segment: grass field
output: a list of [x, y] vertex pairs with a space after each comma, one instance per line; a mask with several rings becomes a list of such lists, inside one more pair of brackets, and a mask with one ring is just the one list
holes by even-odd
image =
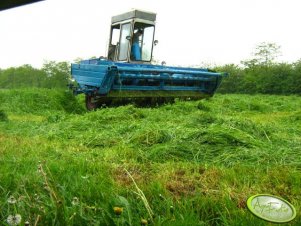
[[252, 215], [246, 207], [246, 201], [249, 196], [261, 193], [266, 193], [280, 196], [293, 204], [297, 211], [297, 219], [286, 225], [301, 225], [301, 97], [294, 96], [238, 95], [217, 95], [208, 100], [178, 102], [151, 108], [136, 107], [132, 105], [100, 109], [92, 112], [86, 112], [83, 106], [83, 97], [74, 97], [68, 92], [57, 90], [35, 89], [26, 90], [0, 90], [0, 224], [19, 223], [23, 225], [28, 221], [30, 225], [209, 225], [272, 225]]

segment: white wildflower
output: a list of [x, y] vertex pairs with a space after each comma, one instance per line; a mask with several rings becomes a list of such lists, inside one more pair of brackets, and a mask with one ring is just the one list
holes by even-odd
[[74, 197], [71, 203], [73, 204], [71, 205], [78, 205], [79, 203], [79, 199], [76, 197]]
[[8, 199], [7, 202], [10, 204], [15, 204], [17, 201], [14, 196], [11, 195]]
[[7, 219], [7, 223], [10, 225], [18, 225], [22, 222], [21, 221], [22, 218], [20, 214], [15, 214], [17, 215], [9, 215]]

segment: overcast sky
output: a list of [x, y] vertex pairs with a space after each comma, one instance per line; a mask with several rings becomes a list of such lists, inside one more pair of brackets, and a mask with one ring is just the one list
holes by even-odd
[[46, 0], [41, 2], [0, 12], [0, 68], [30, 64], [36, 67], [40, 67], [44, 60], [67, 61], [71, 62], [78, 57], [85, 58], [105, 55], [107, 46], [111, 16], [125, 12], [135, 8], [157, 13], [157, 24], [155, 37], [159, 42], [154, 51], [154, 58], [175, 65], [217, 64], [218, 65], [230, 63], [239, 64], [241, 60], [249, 59], [257, 44], [264, 42], [273, 42], [281, 46], [282, 55], [278, 60], [288, 62], [294, 62], [301, 59], [301, 0], [187, 0], [183, 1], [175, 0], [109, 0], [105, 1], [97, 0]]

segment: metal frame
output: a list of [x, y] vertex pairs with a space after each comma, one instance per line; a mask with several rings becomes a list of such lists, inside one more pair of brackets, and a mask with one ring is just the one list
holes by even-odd
[[119, 62], [114, 63], [110, 61], [93, 59], [95, 60], [87, 60], [83, 61], [79, 64], [72, 64], [71, 69], [71, 73], [79, 85], [79, 86], [75, 93], [84, 93], [88, 95], [101, 96], [112, 96], [116, 95], [116, 92], [122, 92], [124, 97], [130, 93], [135, 93], [134, 96], [139, 92], [145, 96], [151, 95], [155, 93], [161, 93], [160, 96], [175, 96], [175, 92], [178, 92], [178, 96], [186, 95], [189, 91], [191, 96], [200, 96], [205, 94], [212, 95], [218, 87], [222, 79], [226, 74], [222, 73], [212, 72], [206, 69], [172, 67], [158, 66], [143, 64], [134, 64]]
[[[147, 24], [153, 26], [154, 28], [152, 40], [154, 40], [155, 32], [155, 24], [156, 14], [148, 12], [138, 10], [134, 10], [134, 11], [129, 12], [130, 14], [125, 13], [114, 17], [112, 17], [112, 22], [110, 28], [110, 36], [109, 43], [107, 48], [107, 52], [109, 55], [109, 51], [111, 44], [113, 35], [112, 31], [114, 26], [119, 25], [120, 33], [119, 39], [119, 43], [121, 43], [121, 26], [127, 23], [131, 23], [131, 30], [130, 32], [131, 36], [133, 35], [135, 23], [137, 22]], [[132, 43], [130, 41], [126, 60], [119, 60], [119, 47], [117, 44], [116, 47], [114, 57], [114, 61], [122, 62], [143, 63], [150, 63], [152, 59], [153, 51], [154, 44], [152, 42], [151, 55], [150, 60], [148, 61], [134, 61], [130, 59], [130, 55]], [[136, 13], [140, 13], [140, 17], [135, 17]], [[144, 14], [146, 15], [150, 15], [152, 16], [142, 18]], [[149, 18], [150, 19], [145, 19], [145, 18]]]
[[[219, 73], [211, 71], [207, 69], [199, 68], [192, 68], [174, 67], [158, 65], [151, 65], [149, 61], [132, 61], [130, 58], [131, 44], [129, 41], [128, 45], [127, 60], [123, 61], [117, 61], [116, 58], [119, 57], [119, 46], [116, 44], [115, 60], [97, 59], [84, 60], [77, 64], [71, 64], [71, 74], [77, 83], [77, 87], [74, 87], [74, 93], [77, 94], [83, 93], [87, 96], [86, 101], [88, 109], [94, 109], [97, 105], [96, 101], [105, 101], [111, 98], [120, 98], [159, 97], [184, 97], [201, 98], [213, 95], [227, 73]], [[156, 14], [149, 14], [154, 17], [150, 20], [143, 18], [137, 18], [133, 16], [141, 11], [133, 11], [132, 13], [120, 15], [112, 18], [112, 23], [110, 29], [110, 39], [108, 49], [109, 51], [112, 40], [113, 32], [113, 26], [119, 26], [120, 31], [119, 40], [119, 44], [121, 37], [121, 27], [123, 24], [130, 23], [130, 34], [133, 35], [135, 23], [144, 23], [154, 27], [153, 36], [155, 32], [155, 18]], [[151, 58], [154, 45], [152, 42]]]

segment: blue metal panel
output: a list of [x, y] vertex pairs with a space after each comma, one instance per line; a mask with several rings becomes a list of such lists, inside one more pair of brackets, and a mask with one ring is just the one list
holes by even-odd
[[72, 75], [79, 84], [81, 88], [77, 91], [86, 93], [97, 92], [102, 95], [106, 95], [112, 90], [145, 91], [195, 91], [209, 93], [213, 94], [222, 80], [223, 74], [209, 71], [206, 69], [191, 68], [169, 67], [159, 65], [137, 64], [124, 63], [108, 61], [103, 59], [94, 59], [90, 60], [85, 60], [78, 64], [72, 64], [71, 71]]
[[216, 73], [200, 70], [201, 71], [193, 70], [189, 69], [185, 70], [179, 68], [175, 69], [165, 68], [161, 69], [157, 68], [152, 68], [134, 67], [118, 67], [118, 70], [121, 72], [128, 72], [147, 73], [163, 73], [172, 74], [176, 73], [181, 74], [186, 74], [190, 76], [196, 75], [194, 76], [220, 76], [220, 73]]
[[180, 67], [164, 66], [160, 65], [142, 64], [129, 63], [119, 62], [114, 62], [114, 66], [115, 65], [119, 67], [129, 67], [136, 68], [134, 67], [142, 68], [146, 68], [163, 69], [170, 69], [172, 70], [177, 69], [189, 70], [204, 71], [208, 71], [207, 69], [201, 68], [194, 68]]
[[134, 85], [126, 86], [121, 86], [113, 85], [112, 90], [124, 90], [141, 91], [139, 90], [147, 91], [151, 90], [152, 91], [163, 91], [161, 90], [170, 91], [201, 91], [203, 92], [207, 90], [202, 89], [199, 87], [194, 87], [176, 86], [162, 86], [164, 87], [156, 86], [132, 86]]
[[180, 74], [175, 74], [171, 76], [158, 75], [144, 74], [131, 74], [123, 72], [119, 74], [119, 75], [122, 80], [122, 78], [141, 79], [145, 79], [164, 80], [170, 80], [181, 81], [179, 80], [187, 81], [185, 80], [194, 81], [213, 81], [217, 79], [214, 77], [200, 77], [184, 76]]
[[83, 85], [99, 87], [103, 84], [103, 82], [108, 70], [107, 66], [96, 65], [76, 64], [72, 64], [71, 67], [71, 71], [72, 75], [77, 82], [81, 85]]

